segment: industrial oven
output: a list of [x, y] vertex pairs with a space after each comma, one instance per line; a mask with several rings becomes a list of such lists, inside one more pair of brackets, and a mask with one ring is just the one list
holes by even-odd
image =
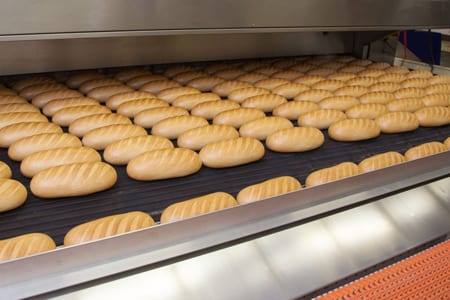
[[[183, 299], [289, 299], [314, 296], [433, 243], [447, 239], [450, 228], [450, 151], [318, 186], [184, 220], [71, 247], [59, 247], [53, 251], [0, 264], [0, 297], [6, 299], [31, 297], [80, 299], [84, 297]], [[375, 53], [371, 43], [399, 30], [450, 28], [450, 1], [442, 0], [349, 1], [341, 0], [273, 1], [139, 0], [17, 1], [3, 2], [0, 21], [0, 73], [4, 84], [39, 72], [62, 81], [80, 70], [96, 69], [107, 75], [136, 65], [157, 71], [178, 63], [199, 66], [220, 62], [233, 64], [261, 59], [318, 55], [352, 55], [359, 58], [382, 59], [391, 64], [395, 63], [393, 55]], [[162, 210], [170, 204], [217, 191], [225, 191], [235, 196], [242, 188], [277, 176], [291, 175], [303, 182], [311, 171], [346, 161], [358, 162], [371, 155], [387, 151], [405, 152], [409, 148], [429, 141], [441, 141], [450, 136], [450, 127], [422, 128], [410, 133], [383, 135], [373, 140], [354, 143], [335, 142], [325, 134], [325, 145], [312, 152], [284, 154], [267, 151], [261, 162], [225, 169], [202, 168], [198, 173], [187, 177], [153, 182], [138, 182], [128, 178], [124, 167], [116, 167], [119, 179], [112, 189], [91, 196], [54, 200], [42, 200], [31, 195], [23, 207], [0, 215], [0, 239], [30, 232], [48, 232], [60, 246], [64, 235], [71, 227], [102, 216], [136, 210], [148, 212], [158, 221]], [[19, 164], [10, 161], [14, 176], [27, 185], [30, 180], [20, 176]], [[7, 152], [1, 149], [0, 160], [8, 161]]]

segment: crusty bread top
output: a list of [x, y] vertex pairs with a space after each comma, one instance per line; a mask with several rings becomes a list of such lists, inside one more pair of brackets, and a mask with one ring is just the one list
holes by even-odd
[[225, 82], [225, 80], [221, 78], [214, 76], [202, 76], [204, 77], [199, 77], [192, 80], [187, 83], [186, 85], [191, 87], [196, 88], [203, 92], [208, 91], [212, 91], [213, 87], [221, 83]]
[[2, 240], [0, 240], [0, 261], [4, 261], [21, 257], [23, 257], [55, 249], [56, 245], [52, 238], [45, 234], [41, 233], [31, 233]]
[[29, 77], [19, 80], [12, 85], [12, 89], [18, 92], [20, 92], [24, 89], [30, 86], [38, 84], [50, 83], [54, 83], [55, 81], [53, 78], [40, 76], [35, 76], [33, 77]]
[[416, 159], [435, 154], [446, 151], [448, 151], [448, 149], [446, 145], [440, 142], [430, 142], [419, 145], [411, 148], [406, 151], [404, 155], [405, 155], [406, 160], [410, 161]]
[[238, 194], [236, 198], [239, 204], [249, 203], [271, 197], [279, 195], [300, 189], [302, 187], [300, 183], [296, 178], [289, 176], [282, 176], [266, 180], [266, 181], [249, 186], [241, 190]]
[[9, 166], [9, 165], [2, 161], [0, 161], [0, 178], [11, 178], [12, 174], [12, 172]]

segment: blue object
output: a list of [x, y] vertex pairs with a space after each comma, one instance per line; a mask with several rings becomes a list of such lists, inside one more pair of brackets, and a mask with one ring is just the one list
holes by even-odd
[[[406, 33], [406, 42], [407, 48], [419, 58], [423, 62], [430, 64], [440, 65], [441, 45], [441, 35], [442, 34], [428, 31], [423, 31], [408, 30]], [[405, 43], [404, 32], [400, 32], [399, 41], [404, 45]]]

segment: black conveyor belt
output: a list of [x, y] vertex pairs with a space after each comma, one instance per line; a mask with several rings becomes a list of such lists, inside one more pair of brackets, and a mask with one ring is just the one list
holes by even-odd
[[[383, 134], [378, 138], [366, 141], [347, 143], [330, 140], [324, 131], [326, 138], [324, 145], [319, 149], [304, 153], [279, 154], [267, 150], [263, 160], [248, 165], [225, 169], [212, 169], [204, 167], [196, 174], [183, 178], [174, 179], [151, 182], [140, 182], [132, 180], [126, 175], [125, 167], [116, 167], [118, 174], [118, 183], [111, 189], [106, 191], [83, 197], [60, 199], [42, 199], [35, 197], [29, 192], [28, 200], [22, 207], [5, 213], [0, 213], [0, 239], [32, 232], [44, 232], [54, 238], [57, 244], [62, 244], [63, 237], [67, 231], [78, 224], [109, 215], [136, 210], [150, 213], [157, 221], [162, 210], [170, 204], [217, 191], [224, 191], [236, 196], [241, 189], [247, 186], [264, 180], [283, 175], [290, 175], [296, 177], [303, 184], [308, 174], [312, 171], [346, 161], [352, 161], [356, 163], [369, 156], [388, 151], [398, 151], [403, 153], [411, 147], [430, 141], [442, 141], [450, 135], [450, 125], [437, 128], [420, 128], [413, 132], [398, 134]], [[0, 149], [0, 160], [7, 162], [12, 168], [14, 178], [19, 180], [29, 188], [29, 180], [20, 175], [19, 168], [20, 164], [12, 161], [8, 158], [6, 149]]]

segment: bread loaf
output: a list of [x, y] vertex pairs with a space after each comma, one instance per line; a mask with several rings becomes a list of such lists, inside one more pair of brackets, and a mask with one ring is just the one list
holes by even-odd
[[354, 97], [348, 96], [334, 96], [323, 99], [319, 103], [320, 108], [325, 109], [332, 109], [337, 110], [344, 111], [355, 105], [359, 104], [360, 103], [358, 99]]
[[85, 135], [90, 131], [98, 128], [116, 124], [131, 124], [131, 121], [127, 117], [120, 114], [110, 113], [104, 113], [102, 114], [98, 114], [90, 115], [76, 119], [75, 121], [71, 122], [68, 129], [70, 133], [79, 137], [83, 137]]
[[84, 73], [75, 74], [71, 76], [67, 79], [66, 84], [69, 88], [73, 89], [77, 89], [84, 83], [88, 81], [97, 79], [101, 79], [105, 78], [105, 75], [95, 72], [82, 72]]
[[290, 101], [279, 105], [274, 108], [271, 114], [275, 116], [280, 116], [286, 118], [290, 120], [297, 120], [299, 116], [303, 114], [320, 108], [318, 104], [308, 101]]
[[188, 130], [179, 135], [177, 140], [177, 144], [179, 147], [186, 148], [194, 150], [199, 150], [207, 144], [224, 140], [232, 138], [238, 138], [239, 134], [237, 130], [233, 127], [228, 125], [218, 125], [215, 124], [203, 126]]
[[328, 168], [320, 169], [311, 173], [307, 176], [305, 184], [307, 187], [314, 186], [345, 178], [356, 175], [360, 173], [358, 165], [351, 162], [344, 162]]
[[8, 156], [13, 160], [18, 161], [22, 161], [26, 157], [36, 152], [57, 148], [66, 147], [81, 147], [82, 144], [78, 137], [71, 134], [65, 133], [45, 133], [41, 134], [34, 135], [18, 140], [11, 144], [8, 150]]
[[9, 166], [9, 165], [2, 161], [0, 161], [0, 178], [11, 178], [12, 174], [12, 172]]
[[0, 96], [17, 96], [17, 94], [14, 90], [3, 87], [0, 87]]
[[[365, 68], [361, 66], [351, 66], [349, 65], [344, 67], [340, 69], [339, 68], [339, 72], [343, 72], [347, 73], [358, 74], [360, 72], [365, 70]], [[372, 77], [368, 77], [362, 76], [359, 78], [370, 78]]]
[[385, 74], [380, 76], [376, 79], [380, 82], [387, 82], [396, 83], [400, 83], [407, 79], [407, 77], [403, 74], [391, 73], [387, 73]]
[[111, 110], [105, 106], [101, 105], [84, 105], [80, 106], [67, 107], [59, 110], [52, 116], [52, 122], [61, 126], [68, 126], [76, 120], [87, 116], [99, 114], [111, 113]]
[[174, 88], [170, 88], [160, 91], [157, 95], [158, 98], [163, 100], [167, 102], [167, 103], [171, 103], [180, 96], [187, 95], [201, 94], [200, 90], [190, 87], [172, 87]]
[[0, 104], [0, 116], [5, 114], [8, 113], [27, 112], [40, 112], [38, 108], [30, 104], [26, 103], [12, 103], [8, 104]]
[[0, 194], [2, 198], [0, 202], [0, 213], [15, 209], [24, 204], [27, 198], [27, 191], [24, 185], [21, 183], [19, 181], [7, 178], [0, 178]]
[[[344, 63], [333, 61], [331, 61], [321, 65], [322, 68], [337, 70], [341, 69], [341, 68], [346, 66], [346, 64]], [[336, 73], [331, 73], [334, 74]]]
[[164, 80], [165, 80], [169, 79], [162, 75], [156, 74], [149, 74], [147, 75], [143, 75], [135, 77], [127, 81], [126, 84], [132, 88], [136, 90], [140, 89], [142, 86], [153, 81]]
[[368, 88], [372, 85], [377, 83], [377, 79], [370, 77], [358, 77], [360, 76], [353, 78], [346, 81], [346, 85], [353, 86], [363, 86]]
[[178, 87], [180, 87], [180, 84], [175, 81], [169, 80], [158, 80], [156, 81], [152, 81], [148, 83], [147, 83], [140, 88], [139, 91], [148, 92], [156, 95], [157, 94], [166, 89]]
[[32, 102], [32, 104], [36, 106], [37, 107], [42, 108], [48, 103], [53, 100], [71, 98], [77, 97], [81, 97], [83, 96], [79, 91], [67, 89], [63, 89], [61, 90], [57, 90], [45, 92], [33, 97]]
[[191, 80], [205, 76], [209, 75], [208, 74], [202, 71], [188, 71], [186, 72], [180, 73], [174, 76], [172, 79], [182, 85], [186, 85]]
[[369, 92], [369, 90], [367, 87], [363, 86], [354, 85], [352, 86], [344, 86], [336, 90], [334, 93], [335, 96], [344, 96], [359, 97]]
[[363, 95], [359, 97], [359, 101], [364, 104], [369, 103], [387, 104], [388, 103], [396, 99], [392, 93], [384, 92], [371, 92]]
[[421, 99], [423, 102], [425, 106], [450, 106], [450, 94], [444, 94], [446, 93], [442, 94], [432, 94], [421, 97]]
[[52, 250], [56, 248], [56, 245], [52, 238], [45, 234], [41, 233], [30, 233], [11, 238], [0, 240], [0, 261], [5, 261], [22, 257], [24, 257]]
[[0, 147], [7, 148], [13, 143], [21, 139], [31, 136], [39, 134], [48, 133], [62, 133], [62, 129], [55, 124], [47, 122], [21, 122], [23, 123], [18, 123], [7, 126], [0, 129]]
[[326, 98], [334, 96], [335, 95], [331, 92], [326, 90], [315, 89], [311, 89], [311, 90], [306, 91], [299, 94], [294, 98], [294, 100], [299, 101], [306, 101], [313, 102], [317, 103]]
[[282, 176], [267, 180], [263, 182], [249, 186], [241, 190], [238, 194], [236, 199], [239, 204], [243, 204], [252, 202], [284, 194], [293, 191], [301, 189], [302, 187], [300, 183], [296, 178], [289, 176]]
[[19, 123], [26, 122], [48, 122], [48, 121], [47, 117], [43, 115], [38, 112], [12, 112], [8, 113], [0, 113], [0, 128], [3, 128], [7, 126]]
[[153, 226], [155, 223], [151, 216], [146, 213], [138, 211], [135, 211], [126, 213], [113, 215], [101, 218], [81, 224], [69, 230], [64, 237], [64, 246], [67, 246], [79, 244], [103, 238], [125, 233]]
[[415, 130], [419, 127], [419, 123], [417, 117], [413, 113], [405, 112], [391, 112], [378, 116], [375, 121], [380, 128], [382, 133], [398, 133], [411, 131]]
[[431, 107], [427, 107], [417, 110], [415, 114], [419, 122], [420, 126], [429, 127], [443, 126], [449, 124], [450, 124], [450, 110], [448, 107], [436, 106]]
[[[212, 92], [213, 92], [217, 94], [221, 97], [226, 97], [232, 92], [238, 89], [250, 87], [252, 87], [253, 86], [248, 83], [240, 81], [233, 80], [229, 81], [226, 81], [218, 84], [213, 87]], [[258, 87], [256, 84], [254, 86]]]
[[58, 111], [62, 109], [67, 107], [82, 106], [95, 105], [99, 105], [99, 104], [98, 100], [92, 98], [84, 97], [76, 97], [74, 98], [58, 99], [50, 101], [42, 108], [43, 113], [47, 116], [52, 116]]
[[363, 70], [359, 72], [358, 73], [359, 76], [370, 77], [376, 78], [382, 75], [386, 74], [383, 70], [373, 69], [368, 69], [370, 68]]
[[235, 90], [228, 95], [228, 100], [231, 100], [240, 103], [244, 102], [245, 99], [255, 96], [264, 95], [270, 94], [270, 91], [264, 88], [250, 87], [245, 87], [247, 88], [242, 88]]
[[366, 67], [368, 68], [366, 69], [373, 69], [384, 70], [390, 67], [391, 65], [389, 63], [383, 62], [374, 62]]
[[36, 96], [42, 93], [50, 91], [67, 89], [64, 85], [57, 83], [44, 83], [42, 84], [37, 84], [29, 86], [23, 89], [19, 94], [19, 96], [23, 97], [29, 100], [33, 99]]
[[153, 180], [158, 180], [181, 177], [187, 176], [195, 173], [199, 171], [202, 165], [202, 161], [197, 153], [189, 149], [181, 148], [166, 148], [142, 153], [130, 160], [127, 166], [126, 171], [129, 177], [136, 180], [148, 181]]
[[220, 70], [220, 71], [213, 73], [215, 74], [213, 75], [226, 80], [233, 80], [239, 76], [245, 74], [246, 72], [237, 68], [230, 68], [228, 69]]
[[252, 73], [246, 73], [242, 75], [237, 77], [235, 80], [245, 82], [252, 84], [254, 84], [259, 81], [264, 79], [268, 79], [268, 76], [260, 73], [250, 72]]
[[114, 142], [108, 145], [105, 149], [103, 153], [104, 160], [111, 164], [116, 165], [123, 165], [127, 164], [130, 160], [139, 155], [145, 152], [169, 148], [173, 148], [174, 147], [171, 141], [164, 137], [147, 135], [137, 136], [124, 139]]
[[321, 67], [317, 67], [317, 68], [312, 69], [309, 71], [305, 73], [308, 75], [313, 75], [326, 77], [336, 72], [337, 70], [330, 68]]
[[202, 117], [208, 120], [214, 119], [215, 116], [222, 112], [234, 109], [240, 108], [239, 104], [233, 101], [229, 100], [213, 100], [215, 101], [210, 101], [197, 104], [191, 110], [191, 115], [196, 116]]
[[446, 148], [450, 149], [450, 137], [449, 137], [445, 139], [444, 144], [448, 147]]
[[193, 94], [183, 95], [178, 97], [172, 102], [172, 106], [177, 107], [181, 107], [187, 110], [190, 110], [195, 106], [199, 104], [212, 101], [216, 101], [221, 99], [217, 94], [213, 93], [201, 93], [199, 94]]
[[238, 108], [236, 109], [228, 110], [220, 113], [215, 116], [213, 120], [214, 125], [215, 124], [230, 125], [238, 129], [243, 124], [259, 118], [265, 117], [265, 113], [262, 110], [254, 108]]
[[205, 76], [203, 77], [195, 78], [187, 83], [187, 86], [195, 88], [203, 92], [205, 92], [212, 91], [214, 86], [215, 86], [221, 83], [225, 82], [225, 80], [221, 78], [214, 76]]
[[324, 142], [324, 136], [320, 130], [316, 128], [312, 127], [292, 127], [294, 128], [289, 128], [278, 130], [272, 133], [267, 137], [266, 141], [266, 145], [270, 150], [278, 152], [303, 152], [312, 150], [320, 147]]
[[93, 148], [97, 150], [101, 150], [105, 149], [108, 145], [116, 141], [127, 138], [135, 136], [139, 136], [148, 135], [145, 129], [137, 125], [129, 124], [114, 124], [94, 129], [86, 133], [82, 139], [82, 143], [86, 146]]
[[29, 77], [22, 79], [19, 80], [12, 85], [12, 89], [18, 92], [20, 92], [24, 89], [28, 87], [33, 85], [51, 83], [55, 83], [55, 81], [53, 78], [40, 76], [37, 76], [33, 77]]
[[110, 86], [118, 85], [122, 85], [122, 82], [119, 80], [111, 78], [101, 78], [97, 79], [94, 79], [83, 82], [79, 87], [79, 89], [82, 93], [86, 95], [87, 94], [94, 89], [99, 87]]
[[404, 98], [400, 99], [394, 100], [386, 104], [387, 109], [392, 112], [395, 111], [415, 112], [416, 111], [424, 107], [424, 104], [422, 100], [418, 98]]
[[145, 128], [150, 128], [154, 126], [158, 122], [171, 117], [180, 116], [186, 116], [190, 114], [186, 109], [179, 107], [174, 107], [170, 106], [168, 107], [161, 107], [149, 109], [142, 111], [135, 115], [134, 119], [134, 123]]
[[167, 68], [164, 72], [164, 76], [171, 78], [179, 74], [184, 72], [196, 70], [195, 69], [193, 66], [181, 64], [175, 64], [177, 65], [172, 65], [168, 67]]
[[333, 139], [339, 141], [349, 142], [365, 140], [375, 138], [380, 135], [380, 129], [375, 121], [368, 119], [345, 119], [334, 123], [329, 127], [328, 132], [329, 136]]
[[292, 81], [304, 75], [303, 73], [293, 70], [283, 70], [285, 71], [280, 71], [275, 73], [271, 76], [272, 78], [281, 79], [285, 79], [291, 81]]
[[414, 70], [407, 73], [406, 72], [406, 76], [407, 78], [416, 79], [426, 79], [432, 77], [433, 75], [430, 71], [426, 70]]
[[252, 138], [242, 137], [240, 138], [230, 139], [208, 144], [202, 148], [199, 154], [204, 165], [211, 168], [223, 168], [237, 166], [246, 164], [257, 161], [263, 158], [265, 151], [263, 144], [256, 139]]
[[446, 83], [444, 84], [436, 84], [426, 87], [425, 90], [426, 94], [438, 94], [443, 93], [450, 94], [450, 83]]
[[402, 89], [402, 87], [399, 83], [389, 82], [378, 82], [380, 83], [376, 83], [370, 86], [369, 89], [372, 92], [386, 92], [393, 93], [398, 90]]
[[162, 120], [155, 124], [153, 126], [151, 131], [152, 135], [156, 135], [165, 137], [171, 139], [176, 139], [179, 135], [188, 130], [191, 129], [203, 126], [208, 125], [208, 121], [205, 119], [200, 117], [184, 115], [185, 116], [180, 116], [172, 117]]
[[298, 125], [308, 127], [314, 127], [320, 129], [326, 129], [332, 124], [336, 122], [347, 118], [344, 112], [339, 110], [329, 109], [320, 109], [314, 110], [300, 115], [297, 121]]
[[294, 80], [293, 83], [297, 83], [304, 84], [311, 87], [313, 85], [317, 83], [328, 79], [324, 78], [326, 77], [315, 75], [304, 75], [306, 76], [302, 76]]
[[115, 110], [122, 104], [128, 101], [141, 99], [156, 98], [154, 94], [146, 92], [138, 91], [134, 91], [132, 92], [128, 92], [116, 94], [107, 99], [106, 104], [106, 106], [110, 108], [111, 110]]
[[424, 88], [430, 85], [427, 79], [423, 78], [411, 78], [400, 82], [403, 88]]
[[155, 98], [143, 98], [141, 99], [131, 100], [123, 103], [118, 106], [116, 112], [117, 110], [117, 113], [127, 117], [132, 118], [137, 114], [142, 111], [153, 108], [162, 107], [166, 107], [170, 105], [165, 101]]
[[243, 124], [239, 130], [239, 134], [243, 137], [251, 137], [255, 138], [259, 140], [266, 140], [267, 136], [276, 131], [280, 129], [290, 128], [294, 127], [293, 126], [292, 122], [285, 118], [276, 116], [269, 117], [265, 117], [253, 120]]
[[359, 168], [362, 173], [371, 171], [391, 166], [406, 161], [405, 157], [401, 154], [397, 152], [389, 151], [391, 152], [387, 152], [371, 156], [365, 159], [359, 163]]
[[2, 95], [0, 92], [0, 105], [10, 104], [19, 103], [23, 103], [28, 104], [28, 102], [25, 98], [15, 95]]
[[291, 70], [298, 71], [304, 73], [305, 73], [311, 70], [316, 67], [312, 64], [311, 64], [304, 62], [299, 62], [288, 68]]
[[389, 73], [401, 74], [405, 74], [409, 73], [409, 70], [407, 68], [398, 66], [392, 66], [384, 70]]
[[131, 87], [121, 84], [117, 84], [119, 85], [114, 85], [97, 87], [93, 89], [87, 93], [87, 97], [93, 98], [98, 100], [100, 102], [104, 103], [111, 97], [115, 95], [127, 92], [131, 92], [134, 91]]
[[345, 83], [341, 81], [337, 80], [333, 80], [328, 79], [321, 81], [320, 81], [311, 86], [311, 88], [315, 89], [319, 89], [326, 90], [333, 92], [342, 87], [345, 86]]
[[358, 104], [349, 108], [345, 112], [348, 118], [374, 119], [381, 115], [386, 113], [388, 112], [387, 108], [384, 104], [374, 103], [367, 103], [363, 104]]
[[287, 102], [286, 98], [282, 96], [274, 94], [267, 94], [263, 95], [260, 95], [247, 98], [242, 102], [242, 107], [251, 108], [256, 108], [261, 110], [265, 112], [271, 112], [273, 109], [279, 105]]
[[350, 66], [360, 66], [364, 67], [368, 66], [372, 64], [372, 61], [367, 59], [356, 59], [349, 63]]
[[[244, 71], [248, 72], [253, 71], [259, 68], [264, 67], [269, 65], [266, 62], [260, 61], [251, 60], [243, 64], [241, 67]], [[262, 75], [264, 75], [263, 73]]]
[[450, 83], [450, 76], [448, 75], [434, 75], [433, 77], [429, 77], [428, 80], [429, 84], [432, 85], [439, 84], [443, 84]]
[[397, 90], [393, 92], [394, 96], [398, 99], [411, 98], [422, 97], [426, 95], [425, 90], [421, 88], [417, 88], [410, 87], [406, 88], [402, 88]]
[[338, 72], [331, 74], [328, 77], [327, 75], [327, 79], [338, 80], [343, 81], [347, 81], [357, 77], [355, 74], [351, 73], [344, 72], [338, 71]]
[[417, 159], [428, 156], [436, 154], [441, 152], [448, 151], [448, 147], [444, 144], [439, 142], [429, 142], [411, 148], [406, 151], [404, 155], [405, 155], [406, 160], [410, 161], [411, 160]]
[[276, 67], [267, 65], [268, 66], [263, 66], [258, 68], [254, 70], [253, 71], [257, 73], [260, 73], [265, 75], [270, 76], [282, 70]]
[[306, 91], [310, 90], [310, 87], [307, 85], [299, 83], [288, 83], [278, 86], [272, 90], [272, 93], [278, 95], [282, 96], [288, 99], [293, 99], [299, 94]]
[[199, 197], [176, 203], [171, 205], [164, 210], [159, 221], [163, 224], [180, 220], [223, 209], [237, 205], [236, 199], [227, 193], [221, 192], [214, 193]]
[[114, 78], [119, 80], [123, 82], [126, 82], [130, 80], [139, 76], [145, 75], [149, 75], [150, 73], [149, 71], [142, 69], [136, 68], [132, 68], [134, 69], [129, 69], [121, 71], [120, 71], [114, 75]]

